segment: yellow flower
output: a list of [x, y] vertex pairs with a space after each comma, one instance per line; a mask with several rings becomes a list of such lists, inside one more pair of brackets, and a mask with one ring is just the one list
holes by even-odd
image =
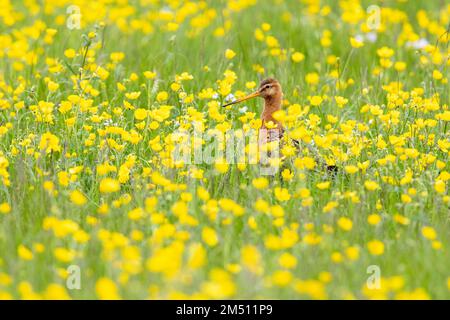
[[434, 187], [436, 191], [436, 192], [440, 193], [444, 193], [446, 188], [446, 186], [445, 182], [441, 180], [437, 180], [434, 185]]
[[382, 255], [384, 252], [384, 243], [378, 240], [373, 240], [368, 242], [367, 246], [370, 254], [375, 255]]
[[68, 300], [71, 298], [70, 297], [67, 292], [65, 287], [59, 284], [51, 283], [53, 284], [48, 285], [44, 293], [44, 298], [48, 300]]
[[246, 82], [245, 86], [246, 86], [247, 89], [252, 89], [256, 87], [256, 82], [254, 81], [249, 81], [251, 82]]
[[442, 247], [442, 243], [439, 241], [432, 241], [432, 248], [436, 250], [440, 250]]
[[274, 193], [277, 200], [282, 201], [286, 201], [290, 200], [291, 196], [289, 193], [289, 191], [285, 188], [276, 187], [274, 190]]
[[325, 213], [327, 213], [333, 210], [333, 209], [338, 207], [339, 205], [340, 204], [336, 201], [330, 201], [323, 207], [322, 211]]
[[167, 100], [168, 100], [168, 93], [166, 91], [162, 91], [157, 94], [156, 99], [159, 102], [163, 102]]
[[139, 220], [143, 218], [145, 214], [144, 210], [142, 208], [138, 207], [128, 212], [128, 218], [131, 220]]
[[351, 230], [353, 225], [352, 221], [348, 218], [344, 217], [342, 217], [338, 219], [338, 226], [345, 231], [349, 231]]
[[232, 50], [230, 49], [226, 49], [225, 54], [226, 59], [231, 60], [234, 56], [235, 58], [236, 53]]
[[11, 284], [13, 280], [12, 279], [8, 274], [1, 272], [0, 273], [0, 285], [5, 286], [7, 286]]
[[339, 252], [333, 252], [331, 255], [331, 260], [335, 263], [341, 263], [343, 261], [343, 257], [341, 253]]
[[293, 284], [295, 290], [300, 293], [309, 295], [311, 298], [315, 299], [319, 299], [323, 300], [327, 298], [327, 294], [325, 288], [324, 283], [321, 282], [317, 280], [296, 280]]
[[255, 201], [254, 205], [255, 209], [260, 212], [267, 212], [269, 209], [270, 208], [268, 203], [264, 200], [259, 198]]
[[406, 63], [402, 61], [399, 61], [394, 64], [394, 69], [398, 71], [399, 72], [401, 72], [405, 70], [406, 68]]
[[323, 182], [316, 184], [316, 187], [321, 190], [324, 190], [329, 188], [330, 184], [330, 183], [328, 180], [327, 182]]
[[295, 61], [293, 62], [298, 63], [304, 60], [305, 57], [303, 53], [298, 52], [294, 52], [291, 57], [292, 61]]
[[265, 24], [264, 22], [261, 26], [262, 30], [266, 32], [269, 31], [270, 31], [271, 27], [271, 26], [270, 24], [265, 22]]
[[364, 46], [364, 42], [361, 41], [353, 37], [350, 38], [350, 43], [353, 48], [359, 48]]
[[150, 80], [155, 78], [157, 74], [155, 73], [157, 72], [148, 71], [146, 71], [143, 73], [145, 78]]
[[4, 202], [0, 204], [0, 213], [5, 214], [6, 214], [10, 213], [11, 209], [11, 206], [6, 202]]
[[381, 217], [377, 214], [370, 214], [367, 219], [369, 224], [374, 225], [376, 225], [380, 223], [381, 219]]
[[345, 251], [345, 253], [348, 258], [349, 259], [354, 261], [358, 259], [359, 257], [359, 248], [354, 246], [350, 246], [352, 247], [348, 247]]
[[71, 250], [64, 248], [55, 248], [54, 251], [54, 255], [56, 259], [62, 262], [67, 263], [72, 261], [75, 257], [75, 252], [72, 250]]
[[179, 83], [175, 82], [173, 82], [170, 86], [171, 90], [176, 92], [180, 90], [181, 89], [181, 85]]
[[300, 197], [304, 199], [304, 198], [308, 198], [311, 194], [311, 191], [309, 189], [305, 188], [302, 188], [297, 191], [299, 192], [297, 192]]
[[39, 145], [40, 150], [45, 151], [47, 154], [51, 152], [58, 152], [62, 149], [61, 148], [59, 144], [59, 138], [51, 133], [47, 132], [42, 135]]
[[273, 48], [279, 47], [279, 42], [275, 37], [271, 36], [267, 36], [266, 39], [266, 43], [268, 47]]
[[325, 283], [329, 283], [332, 279], [333, 278], [331, 273], [327, 271], [321, 271], [319, 274], [318, 278], [321, 282]]
[[311, 207], [313, 203], [313, 200], [315, 200], [311, 197], [307, 198], [306, 198], [302, 200], [302, 207]]
[[434, 70], [432, 75], [435, 80], [441, 80], [443, 78], [443, 74], [438, 70]]
[[48, 85], [48, 87], [49, 91], [53, 92], [57, 90], [58, 90], [59, 86], [59, 84], [55, 82], [51, 81], [49, 81], [47, 85]]
[[213, 247], [217, 245], [218, 243], [218, 238], [217, 234], [215, 230], [209, 227], [204, 227], [202, 230], [202, 238], [203, 240], [208, 246]]
[[171, 210], [176, 216], [184, 216], [188, 215], [188, 210], [189, 212], [188, 205], [183, 201], [177, 201], [172, 205]]
[[141, 92], [128, 92], [130, 93], [125, 93], [126, 98], [131, 100], [135, 100], [139, 98], [141, 94]]
[[394, 221], [395, 221], [400, 224], [404, 225], [408, 225], [410, 223], [410, 219], [406, 217], [399, 214], [397, 214], [393, 216]]
[[284, 270], [278, 270], [277, 272], [276, 270], [272, 276], [272, 282], [276, 285], [282, 287], [286, 286], [290, 284], [293, 278], [292, 274], [288, 271]]
[[215, 163], [215, 170], [220, 173], [223, 174], [227, 172], [229, 168], [229, 166], [226, 162], [220, 161], [219, 161]]
[[405, 194], [402, 194], [401, 197], [401, 201], [404, 203], [409, 203], [413, 200], [412, 199], [409, 195]]
[[391, 57], [394, 53], [394, 50], [388, 47], [385, 46], [377, 50], [377, 54], [380, 58], [384, 58], [387, 59]]
[[368, 180], [366, 181], [365, 181], [364, 185], [367, 190], [372, 191], [379, 189], [379, 185], [376, 182]]
[[24, 260], [29, 260], [33, 259], [33, 253], [27, 248], [23, 245], [19, 245], [18, 248], [18, 252], [17, 252], [19, 257]]
[[431, 240], [435, 240], [437, 236], [436, 232], [433, 227], [427, 226], [423, 226], [421, 230], [423, 236], [428, 239]]
[[255, 246], [249, 245], [245, 245], [241, 250], [241, 259], [243, 266], [244, 266], [254, 273], [259, 273], [261, 269], [261, 256], [258, 250]]
[[431, 298], [425, 290], [421, 288], [418, 288], [410, 292], [402, 291], [396, 294], [395, 297], [396, 300], [428, 300]]
[[289, 269], [295, 268], [297, 264], [297, 258], [293, 255], [289, 253], [284, 253], [279, 257], [278, 262], [281, 267], [283, 267]]
[[342, 108], [348, 103], [348, 99], [341, 96], [335, 96], [334, 98], [338, 107], [341, 108]]
[[268, 181], [267, 179], [263, 177], [259, 177], [252, 180], [252, 183], [255, 188], [260, 189], [264, 189], [268, 187]]
[[230, 274], [224, 270], [217, 268], [213, 268], [209, 274], [209, 280], [202, 284], [201, 289], [202, 293], [209, 298], [214, 299], [223, 299], [232, 297], [236, 291], [236, 286], [232, 280]]
[[319, 82], [320, 78], [318, 73], [314, 72], [312, 73], [310, 73], [306, 74], [305, 79], [305, 81], [309, 84], [313, 85], [317, 85]]
[[189, 248], [189, 253], [188, 266], [191, 268], [196, 269], [200, 268], [204, 266], [206, 262], [207, 253], [203, 246], [199, 243], [193, 243]]
[[117, 63], [121, 61], [125, 58], [125, 54], [122, 52], [112, 52], [110, 55], [110, 59], [115, 63]]
[[100, 183], [99, 189], [101, 193], [112, 193], [116, 192], [120, 190], [120, 185], [119, 181], [111, 178], [105, 178], [101, 180]]
[[98, 298], [102, 300], [116, 300], [121, 299], [116, 286], [114, 282], [108, 278], [104, 277], [97, 280], [95, 287], [95, 290]]
[[179, 27], [179, 24], [173, 22], [169, 22], [167, 25], [167, 30], [170, 31], [177, 31]]
[[294, 172], [292, 172], [288, 169], [284, 169], [282, 172], [282, 176], [284, 181], [290, 181], [294, 176]]
[[70, 193], [70, 200], [75, 204], [79, 206], [83, 206], [87, 202], [87, 198], [81, 192], [77, 190], [75, 190]]
[[198, 187], [197, 191], [197, 195], [200, 199], [204, 201], [208, 201], [210, 199], [210, 195], [208, 191], [204, 188], [202, 187]]
[[75, 50], [70, 48], [70, 49], [65, 50], [64, 53], [65, 56], [70, 59], [74, 58], [76, 56], [76, 52]]
[[43, 184], [43, 188], [48, 191], [51, 192], [54, 190], [54, 186], [53, 182], [49, 181], [45, 181]]
[[309, 99], [312, 106], [318, 106], [322, 103], [323, 99], [321, 96], [318, 96], [316, 95], [309, 98]]
[[353, 174], [359, 171], [359, 168], [357, 166], [351, 165], [347, 165], [349, 166], [345, 166], [345, 171], [350, 174]]
[[140, 121], [146, 118], [147, 116], [147, 110], [142, 108], [139, 108], [134, 111], [134, 116], [136, 119]]

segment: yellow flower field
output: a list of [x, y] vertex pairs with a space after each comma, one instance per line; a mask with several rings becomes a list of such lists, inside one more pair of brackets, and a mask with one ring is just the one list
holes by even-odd
[[[448, 1], [268, 0], [190, 1], [184, 0], [0, 0], [0, 299], [450, 299], [450, 197], [449, 193], [450, 175], [450, 5]], [[283, 87], [282, 109], [273, 114], [285, 129], [277, 157], [270, 160], [278, 171], [266, 175], [260, 162], [252, 162], [255, 133], [261, 128], [262, 99], [254, 99], [223, 108], [223, 104], [256, 91], [261, 80], [275, 77]], [[229, 138], [248, 137], [229, 159], [227, 154]], [[188, 157], [174, 157], [175, 150], [188, 153]], [[272, 144], [261, 146], [274, 153]]]

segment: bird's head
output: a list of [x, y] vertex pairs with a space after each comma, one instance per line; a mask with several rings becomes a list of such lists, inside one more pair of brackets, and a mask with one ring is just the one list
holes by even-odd
[[271, 78], [267, 78], [261, 82], [257, 91], [258, 93], [259, 91], [259, 96], [263, 97], [264, 99], [268, 99], [273, 98], [279, 96], [281, 97], [282, 93], [282, 91], [280, 83], [275, 79]]
[[281, 99], [282, 95], [282, 91], [280, 83], [275, 79], [271, 78], [267, 78], [260, 83], [258, 90], [242, 98], [226, 104], [222, 106], [224, 107], [239, 103], [255, 97], [261, 97], [267, 100], [267, 99], [271, 100], [277, 98]]

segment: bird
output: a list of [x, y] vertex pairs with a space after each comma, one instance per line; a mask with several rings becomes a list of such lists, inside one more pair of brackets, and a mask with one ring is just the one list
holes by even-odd
[[221, 107], [226, 107], [232, 105], [257, 97], [263, 97], [265, 101], [264, 108], [261, 116], [262, 124], [262, 128], [267, 122], [271, 121], [276, 124], [282, 127], [280, 123], [272, 117], [275, 112], [281, 109], [283, 94], [282, 89], [280, 83], [276, 79], [272, 78], [267, 78], [262, 81], [256, 91], [240, 99], [225, 104]]
[[279, 82], [273, 78], [268, 78], [263, 80], [256, 91], [240, 99], [227, 103], [221, 107], [225, 107], [239, 103], [256, 97], [260, 97], [264, 98], [264, 107], [261, 116], [261, 129], [266, 129], [266, 127], [270, 122], [270, 130], [267, 130], [266, 134], [268, 135], [267, 140], [270, 141], [278, 140], [283, 137], [284, 129], [281, 123], [274, 118], [274, 113], [279, 110], [281, 110], [283, 95], [282, 88]]
[[[264, 107], [261, 116], [260, 142], [265, 143], [283, 139], [285, 129], [281, 122], [275, 119], [274, 115], [277, 111], [281, 110], [283, 97], [282, 87], [279, 81], [273, 78], [268, 78], [261, 81], [258, 89], [254, 92], [244, 97], [222, 105], [222, 107], [226, 107], [243, 102], [252, 98], [261, 97], [264, 99]], [[321, 167], [325, 168], [327, 172], [335, 176], [338, 171], [337, 165], [328, 165], [319, 154], [318, 150], [314, 148], [312, 144], [307, 144], [306, 146], [313, 155], [316, 161]], [[292, 139], [290, 140], [300, 152], [301, 146], [299, 141]], [[266, 130], [269, 123], [270, 130]], [[261, 132], [264, 136], [261, 137]]]

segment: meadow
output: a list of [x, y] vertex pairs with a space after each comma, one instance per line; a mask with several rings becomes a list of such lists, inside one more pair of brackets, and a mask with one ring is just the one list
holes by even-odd
[[[450, 103], [449, 86], [450, 48], [450, 4], [446, 1], [392, 0], [388, 1], [250, 0], [194, 1], [186, 0], [0, 0], [0, 299], [450, 299], [450, 194]], [[277, 78], [284, 90], [283, 108], [276, 116], [286, 129], [278, 174], [271, 176], [262, 175], [257, 164], [225, 162], [205, 163], [174, 161], [172, 151], [179, 144], [175, 132], [193, 133], [197, 122], [202, 133], [248, 132], [261, 128], [262, 98], [224, 108], [221, 104], [252, 92], [267, 77]], [[316, 157], [339, 169], [335, 175], [323, 171]], [[312, 147], [298, 150], [289, 145], [290, 138]], [[201, 149], [211, 142], [200, 141]]]

